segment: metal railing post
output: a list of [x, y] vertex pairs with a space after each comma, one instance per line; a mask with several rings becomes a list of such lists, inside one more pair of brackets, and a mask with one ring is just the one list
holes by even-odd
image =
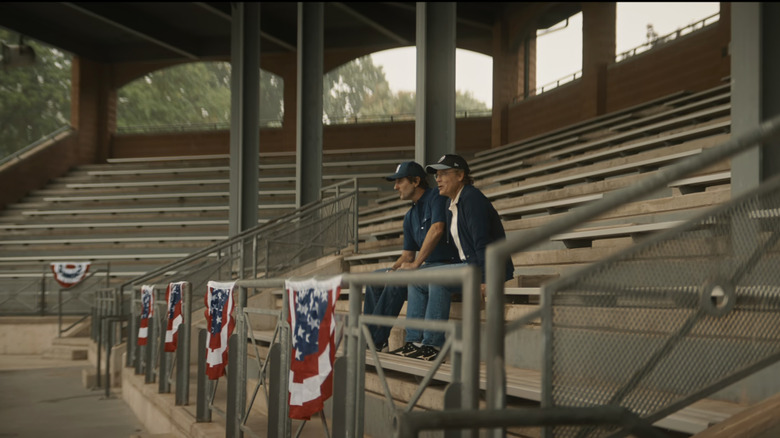
[[[469, 265], [463, 280], [464, 285], [462, 290], [463, 304], [463, 309], [461, 353], [462, 390], [461, 397], [461, 409], [478, 409], [479, 393], [480, 335], [480, 303], [481, 299], [480, 286], [480, 273], [474, 265]], [[471, 436], [476, 436], [477, 430], [472, 431]]]
[[358, 253], [359, 235], [358, 213], [359, 207], [359, 183], [356, 177], [354, 180], [354, 190], [353, 213], [353, 221], [354, 253]]
[[47, 266], [45, 264], [44, 267], [41, 283], [40, 309], [40, 315], [45, 316], [46, 299], [45, 294], [46, 296], [46, 277], [47, 269], [46, 271]]
[[239, 286], [237, 305], [235, 311], [236, 324], [234, 333], [230, 340], [228, 367], [228, 381], [226, 431], [226, 438], [241, 438], [243, 434], [241, 428], [246, 402], [246, 381], [247, 373], [246, 366], [248, 322], [244, 313], [247, 301], [247, 288]]
[[190, 282], [185, 282], [182, 286], [182, 313], [183, 321], [179, 328], [179, 340], [177, 348], [176, 371], [176, 386], [175, 405], [189, 405], [190, 360], [191, 321], [192, 293], [192, 287]]
[[164, 310], [159, 317], [159, 329], [156, 334], [158, 342], [157, 348], [159, 360], [158, 361], [158, 393], [170, 393], [170, 383], [168, 378], [170, 369], [170, 358], [171, 354], [165, 351], [165, 339], [167, 328], [166, 322], [167, 318], [166, 313]]
[[108, 335], [106, 340], [105, 375], [105, 397], [110, 399], [111, 395], [111, 368], [110, 361], [112, 348], [113, 332], [113, 325], [109, 319], [110, 318], [104, 318], [104, 326], [106, 330]]
[[61, 339], [62, 331], [62, 321], [63, 317], [62, 310], [62, 289], [58, 287], [58, 333], [57, 337]]
[[104, 302], [101, 290], [95, 293], [98, 297], [97, 321], [96, 325], [97, 333], [97, 339], [96, 344], [97, 348], [96, 369], [96, 373], [97, 387], [101, 387], [101, 372], [100, 367], [102, 354], [101, 350], [104, 336], [102, 327], [103, 325], [104, 314], [103, 310]]
[[206, 357], [205, 353], [207, 348], [207, 329], [200, 329], [198, 336], [198, 362], [196, 408], [196, 422], [211, 422], [212, 416], [209, 406], [209, 402], [207, 393], [209, 380], [206, 374]]
[[362, 289], [362, 285], [354, 283], [350, 283], [349, 292], [349, 325], [344, 329], [345, 350], [347, 353], [347, 400], [345, 412], [346, 416], [344, 423], [346, 427], [346, 435], [348, 438], [357, 437], [357, 432], [356, 427], [357, 405], [355, 397], [358, 386], [358, 373], [361, 371], [357, 368], [358, 344], [358, 340], [356, 336], [359, 330], [358, 318], [361, 312], [360, 306]]
[[154, 330], [157, 324], [155, 322], [153, 317], [149, 317], [148, 320], [147, 344], [143, 346], [145, 355], [145, 365], [144, 369], [145, 373], [145, 383], [154, 383], [154, 364], [153, 360], [154, 356], [153, 354], [154, 350]]

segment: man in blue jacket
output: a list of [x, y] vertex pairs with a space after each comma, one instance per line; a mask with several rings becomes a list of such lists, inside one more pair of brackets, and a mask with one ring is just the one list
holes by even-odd
[[[403, 226], [403, 250], [400, 256], [388, 271], [399, 271], [434, 267], [459, 261], [454, 245], [442, 236], [446, 236], [446, 198], [439, 195], [437, 189], [429, 187], [426, 174], [421, 165], [413, 161], [398, 164], [394, 174], [385, 178], [394, 182], [394, 187], [402, 200], [411, 201], [411, 206], [404, 217]], [[407, 298], [407, 286], [387, 286], [381, 287], [367, 286], [364, 304], [364, 314], [397, 317]], [[387, 348], [391, 326], [371, 326], [369, 328], [376, 348], [381, 351]], [[407, 308], [407, 316], [410, 312], [414, 315], [419, 306], [410, 303]], [[416, 349], [407, 351], [409, 357], [418, 357], [423, 353]]]
[[[427, 166], [425, 171], [435, 175], [440, 194], [449, 198], [447, 226], [450, 237], [457, 248], [462, 263], [478, 265], [482, 277], [481, 293], [483, 300], [485, 291], [485, 250], [486, 246], [500, 239], [505, 239], [505, 232], [499, 215], [489, 200], [480, 190], [473, 186], [473, 180], [469, 174], [470, 170], [468, 164], [460, 155], [446, 154], [440, 158], [438, 162]], [[514, 267], [510, 259], [506, 261], [506, 280], [513, 278]]]
[[[446, 226], [448, 231], [446, 240], [454, 244], [457, 250], [457, 257], [461, 264], [473, 264], [479, 267], [482, 279], [481, 294], [484, 299], [485, 249], [487, 245], [506, 237], [499, 215], [488, 199], [473, 184], [473, 180], [469, 175], [470, 170], [465, 160], [461, 156], [448, 154], [443, 156], [436, 164], [427, 166], [427, 173], [435, 173], [440, 195], [448, 197]], [[408, 289], [407, 318], [422, 317], [427, 320], [447, 320], [449, 315], [452, 290], [435, 284], [426, 285], [410, 285]], [[420, 331], [407, 330], [406, 343], [403, 348], [393, 352], [405, 356], [434, 361], [445, 341], [443, 332], [426, 331], [420, 337]], [[514, 268], [510, 260], [506, 263], [507, 280], [512, 279]], [[451, 267], [460, 265], [457, 263], [446, 266]]]

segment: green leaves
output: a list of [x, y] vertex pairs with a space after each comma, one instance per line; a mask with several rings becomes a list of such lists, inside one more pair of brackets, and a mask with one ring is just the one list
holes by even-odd
[[[26, 38], [25, 43], [33, 47], [36, 54], [36, 61], [34, 65], [4, 69], [0, 69], [0, 157], [4, 157], [30, 144], [70, 122], [71, 56], [57, 49]], [[18, 44], [19, 37], [16, 33], [0, 28], [0, 39], [7, 44]]]
[[[231, 66], [225, 62], [206, 62], [185, 64], [153, 72], [123, 87], [118, 91], [117, 124], [119, 128], [143, 126], [171, 126], [213, 124], [224, 125], [230, 123], [230, 88]], [[261, 93], [260, 118], [261, 126], [281, 122], [283, 93], [283, 81], [279, 77], [261, 70]]]

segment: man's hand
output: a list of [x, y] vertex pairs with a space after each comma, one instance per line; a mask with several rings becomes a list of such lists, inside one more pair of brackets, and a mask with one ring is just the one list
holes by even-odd
[[484, 307], [486, 302], [486, 285], [487, 284], [483, 283], [480, 285], [480, 289], [481, 301], [482, 307]]
[[413, 270], [418, 268], [414, 262], [404, 262], [396, 269], [399, 270]]

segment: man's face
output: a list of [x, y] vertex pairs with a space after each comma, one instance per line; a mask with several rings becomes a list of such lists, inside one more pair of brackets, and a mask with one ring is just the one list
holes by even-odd
[[411, 183], [408, 178], [400, 178], [395, 180], [394, 189], [400, 194], [400, 199], [405, 200], [413, 200], [413, 196], [415, 189], [415, 184]]
[[444, 170], [438, 170], [435, 177], [440, 195], [449, 197], [449, 198], [454, 199], [460, 189], [463, 185], [462, 178], [463, 180], [463, 171], [456, 169], [446, 169]]

